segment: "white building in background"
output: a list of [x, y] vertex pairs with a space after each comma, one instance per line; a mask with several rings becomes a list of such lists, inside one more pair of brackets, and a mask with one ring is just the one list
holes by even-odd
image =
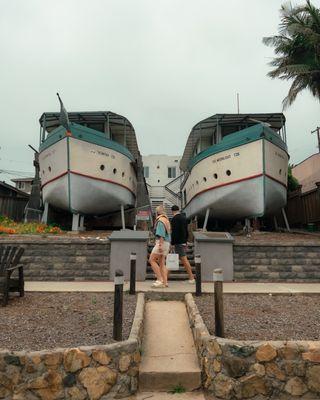
[[32, 185], [34, 178], [35, 177], [31, 177], [29, 178], [21, 178], [11, 179], [11, 181], [15, 183], [15, 187], [20, 190], [24, 192], [29, 194], [31, 193]]
[[151, 203], [153, 211], [157, 205], [162, 204], [164, 205], [168, 214], [171, 215], [171, 206], [174, 204], [181, 206], [180, 186], [182, 177], [181, 172], [179, 167], [181, 156], [170, 156], [161, 154], [159, 155], [150, 155], [142, 157], [144, 172], [144, 174], [148, 188]]

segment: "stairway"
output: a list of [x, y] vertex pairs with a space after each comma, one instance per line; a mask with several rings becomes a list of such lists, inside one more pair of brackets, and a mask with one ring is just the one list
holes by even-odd
[[139, 390], [142, 392], [164, 392], [173, 391], [178, 387], [182, 388], [187, 391], [192, 391], [198, 389], [201, 385], [201, 371], [199, 365], [192, 334], [189, 324], [186, 308], [184, 302], [174, 301], [151, 301], [146, 304], [142, 359], [139, 372]]
[[[180, 260], [179, 262], [179, 270], [175, 271], [170, 271], [169, 280], [173, 280], [178, 281], [188, 280], [189, 278], [184, 267], [181, 262]], [[154, 245], [154, 242], [150, 242], [148, 245], [148, 258], [147, 262], [146, 279], [149, 280], [153, 280], [156, 278], [155, 277], [149, 262], [149, 257], [151, 252]], [[186, 253], [192, 269], [193, 274], [195, 274], [194, 248], [194, 247], [193, 243], [188, 243], [187, 247], [187, 251]]]
[[166, 200], [160, 199], [153, 199], [152, 198], [151, 203], [152, 212], [155, 216], [156, 212], [156, 208], [161, 205], [164, 207], [166, 214], [167, 215], [169, 219], [171, 219], [173, 215], [171, 209], [171, 208], [173, 204]]

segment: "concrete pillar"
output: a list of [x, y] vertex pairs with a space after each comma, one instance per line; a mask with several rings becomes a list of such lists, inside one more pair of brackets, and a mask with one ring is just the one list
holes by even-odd
[[72, 223], [72, 231], [79, 231], [79, 227], [80, 215], [78, 214], [73, 214]]
[[48, 222], [49, 205], [48, 201], [47, 203], [46, 201], [44, 204], [44, 209], [41, 220], [42, 223], [47, 224]]
[[115, 270], [120, 268], [124, 273], [124, 279], [127, 280], [130, 278], [130, 255], [132, 252], [136, 253], [136, 281], [144, 281], [146, 276], [147, 260], [147, 249], [149, 236], [149, 232], [128, 230], [122, 230], [120, 231], [113, 231], [109, 238], [111, 243], [110, 266], [110, 272], [109, 279], [112, 280], [115, 275]]
[[193, 253], [201, 255], [201, 272], [202, 280], [212, 282], [213, 270], [217, 268], [221, 268], [223, 272], [224, 280], [229, 281], [233, 281], [233, 245], [234, 239], [228, 232], [194, 232], [195, 245]]

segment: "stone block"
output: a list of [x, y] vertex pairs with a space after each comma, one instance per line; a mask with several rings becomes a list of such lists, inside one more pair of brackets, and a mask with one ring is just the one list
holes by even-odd
[[258, 349], [256, 353], [256, 359], [260, 362], [267, 362], [272, 360], [277, 357], [277, 351], [273, 346], [268, 343], [261, 345]]

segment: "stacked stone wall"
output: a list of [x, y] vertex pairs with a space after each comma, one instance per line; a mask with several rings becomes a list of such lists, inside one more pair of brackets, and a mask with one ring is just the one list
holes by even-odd
[[250, 245], [240, 244], [234, 245], [234, 279], [238, 281], [244, 280], [265, 281], [277, 281], [312, 282], [319, 281], [320, 277], [320, 245], [282, 245], [279, 242], [279, 245]]
[[187, 294], [185, 298], [190, 322], [194, 337], [202, 372], [202, 381], [205, 388], [219, 399], [237, 400], [242, 399], [272, 399], [276, 400], [303, 399], [320, 399], [320, 342], [288, 341], [271, 341], [267, 342], [247, 341], [239, 341], [219, 338], [210, 335], [201, 317], [191, 294]]
[[109, 279], [110, 253], [110, 243], [108, 239], [101, 240], [95, 239], [63, 238], [54, 237], [52, 238], [44, 238], [35, 236], [25, 239], [2, 239], [0, 244], [7, 245], [22, 246], [25, 250], [22, 260], [24, 267], [24, 272], [25, 280], [40, 281], [54, 281], [89, 280], [96, 281]]
[[88, 400], [106, 400], [126, 397], [136, 392], [138, 385], [138, 373], [141, 355], [141, 346], [143, 331], [144, 301], [144, 295], [139, 293], [135, 316], [129, 339], [125, 341], [101, 346], [95, 346], [65, 349], [55, 349], [50, 351], [20, 352], [0, 351], [0, 399], [25, 400]]

